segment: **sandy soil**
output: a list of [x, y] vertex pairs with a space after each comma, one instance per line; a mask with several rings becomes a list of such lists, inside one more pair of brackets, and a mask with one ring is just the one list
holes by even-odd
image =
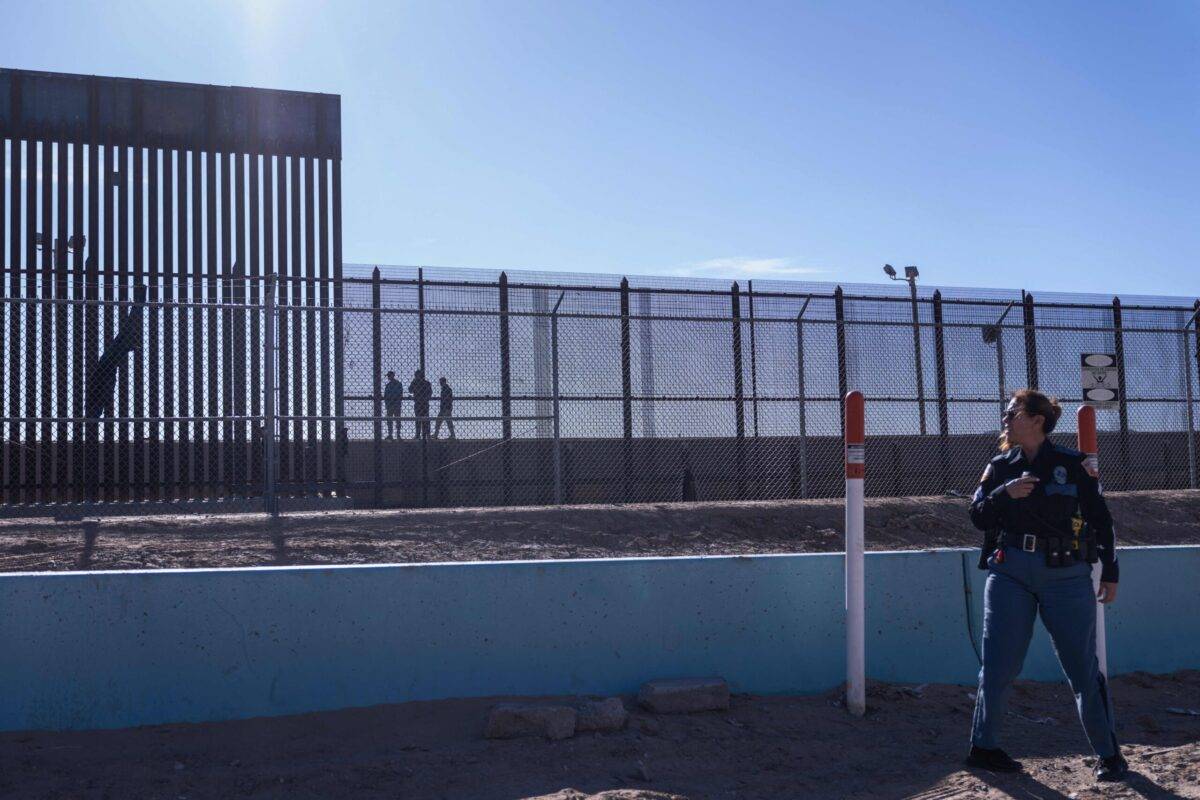
[[[429, 510], [322, 512], [282, 516], [276, 529], [263, 515], [125, 517], [99, 520], [94, 542], [88, 547], [83, 523], [47, 520], [0, 520], [0, 572], [41, 570], [222, 567], [238, 566], [579, 558], [651, 555], [727, 554], [837, 551], [842, 548], [843, 507], [840, 500], [786, 501]], [[978, 545], [979, 535], [969, 524], [966, 499], [951, 497], [868, 499], [866, 511], [866, 540], [868, 549], [912, 549]], [[1117, 525], [1119, 544], [1200, 544], [1200, 491], [1111, 493], [1108, 500]]]
[[582, 734], [556, 743], [541, 739], [485, 740], [482, 735], [487, 710], [498, 698], [411, 703], [298, 716], [219, 723], [158, 726], [112, 731], [0, 734], [0, 796], [8, 798], [289, 798], [323, 797], [508, 800], [549, 795], [572, 800], [604, 791], [627, 790], [608, 798], [664, 798], [674, 795], [695, 800], [826, 798], [1090, 798], [1200, 798], [1200, 717], [1176, 712], [1200, 706], [1200, 670], [1161, 676], [1136, 673], [1112, 680], [1123, 745], [1135, 774], [1124, 784], [1096, 785], [1083, 754], [1088, 751], [1066, 684], [1017, 683], [1006, 730], [1009, 753], [1025, 761], [1027, 775], [1014, 776], [967, 770], [962, 765], [973, 703], [967, 686], [870, 684], [866, 718], [849, 717], [836, 691], [814, 696], [734, 696], [731, 711], [662, 717], [635, 711], [623, 732]]

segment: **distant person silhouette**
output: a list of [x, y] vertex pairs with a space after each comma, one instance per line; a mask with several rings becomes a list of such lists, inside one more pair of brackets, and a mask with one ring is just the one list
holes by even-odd
[[388, 371], [387, 376], [388, 380], [385, 386], [383, 396], [386, 412], [386, 422], [388, 429], [388, 434], [386, 438], [390, 440], [394, 438], [394, 431], [393, 426], [399, 422], [396, 418], [401, 418], [403, 393], [403, 387], [400, 381], [396, 379], [394, 371]]
[[409, 391], [413, 398], [414, 408], [414, 414], [416, 418], [414, 438], [428, 439], [430, 434], [429, 404], [432, 396], [432, 385], [424, 376], [423, 370], [417, 369], [409, 386]]
[[447, 426], [450, 440], [455, 439], [455, 432], [452, 418], [453, 408], [453, 391], [446, 378], [442, 375], [439, 379], [440, 388], [439, 405], [439, 412], [433, 434], [433, 438], [438, 439], [443, 421]]

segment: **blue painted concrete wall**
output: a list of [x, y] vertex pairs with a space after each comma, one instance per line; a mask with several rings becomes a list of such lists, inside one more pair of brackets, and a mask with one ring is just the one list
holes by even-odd
[[[817, 692], [844, 680], [843, 565], [840, 553], [762, 556], [199, 570], [8, 574], [0, 580], [0, 730], [97, 728], [273, 715], [435, 698], [513, 694], [624, 693], [655, 677], [721, 675], [740, 693]], [[967, 622], [969, 612], [978, 638], [984, 573], [975, 569], [974, 552], [944, 550], [867, 554], [869, 676], [889, 681], [974, 683], [978, 665]], [[1110, 671], [1165, 670], [1200, 666], [1200, 619], [1190, 612], [1200, 601], [1200, 547], [1123, 549], [1120, 602], [1109, 613]], [[1060, 672], [1042, 633], [1027, 659], [1026, 677], [1057, 680]]]

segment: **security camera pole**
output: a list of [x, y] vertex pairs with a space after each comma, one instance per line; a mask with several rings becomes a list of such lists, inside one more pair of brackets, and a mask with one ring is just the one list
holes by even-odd
[[910, 265], [905, 267], [905, 278], [897, 277], [896, 270], [889, 264], [885, 264], [883, 269], [890, 279], [907, 281], [910, 289], [915, 360], [916, 386], [918, 405], [920, 434], [924, 435], [927, 431], [924, 395], [920, 329], [916, 283], [916, 278], [920, 275], [917, 266]]

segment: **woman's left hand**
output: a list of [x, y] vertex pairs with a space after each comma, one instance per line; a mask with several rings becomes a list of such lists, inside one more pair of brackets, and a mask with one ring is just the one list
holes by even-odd
[[1114, 602], [1116, 598], [1117, 592], [1118, 584], [1114, 582], [1101, 582], [1097, 594], [1097, 598], [1099, 602], [1107, 604]]

